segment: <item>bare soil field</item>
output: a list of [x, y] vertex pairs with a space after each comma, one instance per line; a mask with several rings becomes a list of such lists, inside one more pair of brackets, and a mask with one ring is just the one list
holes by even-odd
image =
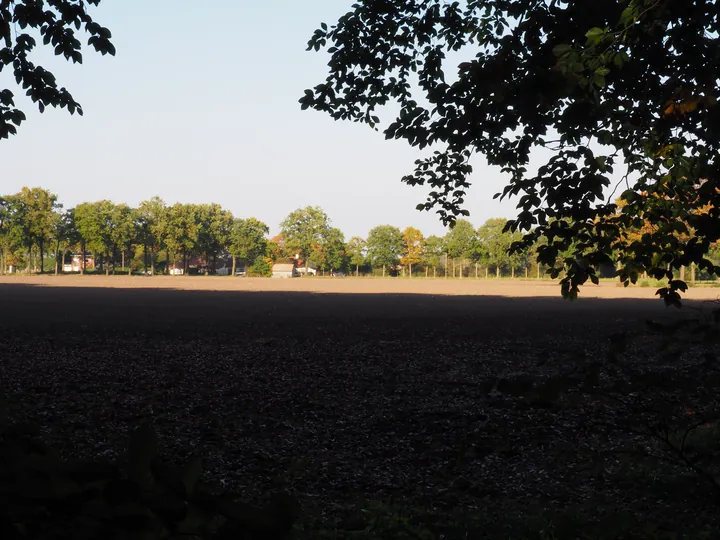
[[[258, 500], [279, 487], [293, 493], [304, 509], [298, 535], [343, 538], [361, 530], [369, 538], [411, 538], [427, 532], [430, 538], [539, 538], [540, 530], [553, 530], [557, 538], [577, 538], [567, 531], [580, 527], [595, 539], [612, 525], [633, 533], [606, 538], [630, 538], [647, 525], [696, 539], [719, 523], [713, 483], [692, 471], [643, 428], [657, 405], [679, 422], [689, 408], [698, 416], [717, 408], [718, 371], [712, 360], [717, 343], [670, 325], [711, 312], [720, 290], [691, 288], [683, 310], [667, 309], [650, 288], [621, 288], [612, 283], [586, 287], [577, 303], [561, 300], [557, 283], [498, 280], [268, 279], [185, 277], [0, 277], [0, 376], [12, 416], [38, 422], [46, 436], [68, 455], [116, 457], [123, 449], [128, 432], [141, 422], [152, 420], [168, 455], [178, 461], [197, 451], [205, 457], [210, 481]], [[367, 516], [386, 516], [382, 527]]]
[[[470, 296], [496, 296], [526, 298], [537, 297], [557, 298], [560, 289], [557, 282], [547, 280], [497, 279], [444, 279], [346, 278], [312, 278], [290, 279], [241, 278], [195, 276], [163, 276], [147, 277], [118, 275], [114, 276], [91, 275], [83, 276], [0, 276], [0, 284], [21, 284], [56, 287], [93, 287], [131, 289], [171, 289], [197, 291], [291, 292], [350, 294], [416, 294]], [[582, 289], [582, 298], [601, 298], [654, 299], [656, 288], [632, 286], [625, 288], [614, 282], [604, 282], [597, 286], [589, 283]], [[714, 300], [720, 297], [720, 288], [690, 288], [685, 297], [694, 300]]]

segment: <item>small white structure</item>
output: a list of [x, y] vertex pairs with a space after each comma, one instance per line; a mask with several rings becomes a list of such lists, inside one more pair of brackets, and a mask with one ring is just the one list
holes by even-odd
[[292, 278], [297, 276], [297, 272], [294, 264], [290, 263], [279, 263], [273, 265], [272, 270], [272, 278]]
[[317, 274], [317, 269], [313, 266], [309, 266], [307, 269], [307, 275], [306, 272], [306, 268], [304, 267], [297, 268], [297, 273], [300, 275], [316, 276]]
[[173, 268], [169, 270], [169, 274], [172, 275], [183, 275], [184, 273], [184, 269], [180, 268]]

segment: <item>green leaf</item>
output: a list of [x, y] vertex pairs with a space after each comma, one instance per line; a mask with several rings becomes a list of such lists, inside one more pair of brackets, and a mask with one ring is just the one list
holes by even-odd
[[622, 12], [620, 18], [620, 23], [626, 26], [634, 22], [635, 16], [635, 7], [626, 7]]
[[595, 74], [602, 76], [604, 76], [610, 73], [610, 69], [606, 67], [603, 66], [595, 70]]
[[558, 44], [560, 45], [556, 45], [553, 49], [553, 54], [557, 57], [561, 57], [568, 53], [572, 51], [572, 46], [568, 44]]
[[594, 27], [589, 30], [585, 35], [588, 39], [597, 38], [602, 36], [605, 34], [605, 30], [602, 29], [597, 27]]

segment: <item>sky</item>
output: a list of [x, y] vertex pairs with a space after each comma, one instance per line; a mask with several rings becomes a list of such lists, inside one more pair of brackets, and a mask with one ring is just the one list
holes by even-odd
[[[16, 100], [29, 117], [14, 138], [0, 142], [0, 194], [14, 193], [24, 186], [48, 188], [69, 208], [81, 202], [108, 199], [134, 205], [157, 194], [167, 203], [220, 203], [238, 217], [256, 217], [268, 223], [272, 234], [278, 234], [280, 222], [291, 210], [308, 205], [320, 205], [346, 236], [365, 236], [374, 225], [416, 226], [427, 235], [446, 233], [437, 215], [414, 209], [425, 200], [428, 188], [407, 186], [399, 180], [413, 170], [413, 160], [425, 155], [401, 141], [385, 141], [383, 135], [364, 125], [336, 121], [317, 111], [301, 111], [298, 101], [304, 90], [325, 80], [328, 54], [305, 51], [308, 39], [321, 22], [331, 24], [352, 7], [353, 0], [105, 0], [92, 12], [99, 23], [111, 29], [118, 55], [103, 57], [85, 48], [83, 65], [71, 65], [46, 50], [36, 52], [33, 60], [54, 72], [60, 86], [67, 87], [84, 108], [84, 117], [50, 109], [41, 115], [29, 101]], [[515, 201], [498, 202], [492, 198], [509, 179], [476, 158], [466, 206], [476, 227], [491, 217], [514, 217]], [[0, 73], [0, 88], [9, 88], [22, 97], [9, 72]]]

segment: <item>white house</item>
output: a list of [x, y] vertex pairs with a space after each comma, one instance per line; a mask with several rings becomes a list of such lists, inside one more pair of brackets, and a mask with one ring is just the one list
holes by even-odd
[[292, 278], [297, 276], [297, 272], [294, 264], [290, 263], [279, 263], [273, 265], [272, 270], [272, 278]]

